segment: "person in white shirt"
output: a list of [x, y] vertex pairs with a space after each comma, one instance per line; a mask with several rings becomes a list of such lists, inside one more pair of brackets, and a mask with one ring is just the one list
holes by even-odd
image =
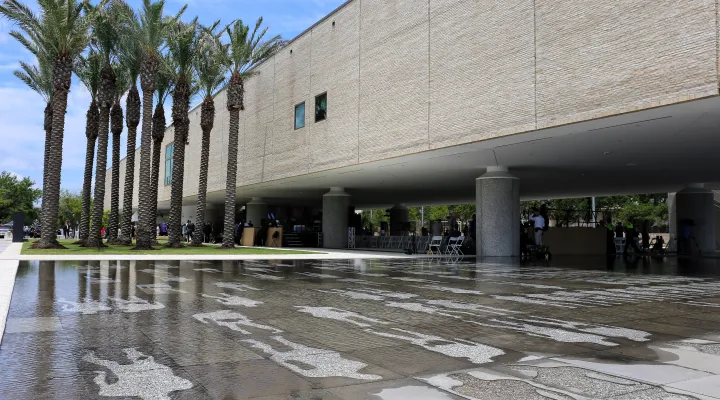
[[534, 222], [535, 245], [542, 246], [542, 241], [543, 233], [545, 226], [545, 220], [543, 216], [539, 214], [538, 208], [533, 208], [533, 214], [528, 218]]

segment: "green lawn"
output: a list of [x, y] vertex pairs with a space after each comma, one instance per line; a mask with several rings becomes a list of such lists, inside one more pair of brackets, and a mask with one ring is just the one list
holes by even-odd
[[230, 250], [221, 250], [218, 246], [210, 245], [204, 245], [200, 247], [167, 248], [163, 242], [156, 246], [154, 251], [134, 251], [128, 246], [111, 246], [103, 248], [86, 248], [72, 243], [76, 240], [61, 240], [58, 241], [68, 249], [31, 249], [30, 247], [34, 241], [29, 241], [24, 243], [22, 249], [22, 255], [130, 255], [134, 254], [139, 255], [221, 255], [225, 254], [240, 255], [264, 255], [307, 254], [324, 254], [324, 253], [293, 250], [287, 250], [266, 248], [248, 247], [240, 247]]

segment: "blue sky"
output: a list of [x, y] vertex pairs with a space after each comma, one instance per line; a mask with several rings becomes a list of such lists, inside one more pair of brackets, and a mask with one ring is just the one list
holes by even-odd
[[[13, 28], [4, 18], [0, 23], [0, 171], [8, 171], [33, 178], [39, 188], [42, 184], [43, 153], [44, 147], [43, 114], [44, 105], [41, 97], [27, 87], [12, 74], [19, 66], [18, 61], [34, 63], [33, 56], [20, 47], [7, 33]], [[191, 19], [197, 15], [201, 23], [209, 24], [217, 20], [228, 23], [237, 18], [241, 18], [249, 25], [262, 15], [271, 35], [279, 34], [290, 40], [346, 1], [343, 0], [167, 0], [166, 13], [175, 14], [185, 3], [189, 4], [184, 19]], [[85, 153], [85, 115], [90, 100], [88, 92], [73, 78], [66, 119], [63, 151], [62, 188], [80, 192], [82, 187]], [[125, 130], [122, 136], [121, 157], [125, 157]], [[142, 0], [128, 0], [131, 5], [138, 7]], [[108, 167], [112, 164], [109, 150]]]

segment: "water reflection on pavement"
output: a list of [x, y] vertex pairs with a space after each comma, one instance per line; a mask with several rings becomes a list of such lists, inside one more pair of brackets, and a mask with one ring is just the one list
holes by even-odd
[[0, 399], [84, 399], [118, 397], [149, 399], [508, 399], [720, 399], [720, 276], [717, 261], [707, 260], [700, 264], [672, 260], [558, 259], [551, 265], [518, 265], [513, 262], [468, 262], [448, 260], [215, 261], [20, 262], [0, 357]]

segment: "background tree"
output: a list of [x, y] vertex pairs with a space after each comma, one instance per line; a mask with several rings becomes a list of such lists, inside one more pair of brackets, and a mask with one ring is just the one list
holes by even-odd
[[119, 218], [119, 194], [120, 150], [121, 134], [123, 130], [123, 111], [121, 105], [121, 97], [128, 91], [130, 84], [129, 72], [125, 68], [125, 64], [119, 63], [112, 68], [116, 71], [115, 95], [111, 112], [111, 129], [113, 140], [112, 152], [111, 195], [111, 204], [108, 228], [108, 244], [118, 244]]
[[142, 64], [143, 50], [137, 38], [140, 34], [140, 24], [137, 16], [131, 7], [124, 6], [121, 10], [124, 21], [123, 28], [120, 32], [118, 49], [121, 55], [120, 59], [130, 79], [130, 86], [126, 100], [127, 147], [125, 177], [122, 208], [121, 233], [117, 244], [132, 245], [132, 225], [135, 160], [137, 129], [140, 121], [140, 110], [141, 104], [137, 84]]
[[34, 204], [42, 195], [42, 190], [34, 188], [35, 182], [28, 177], [20, 178], [15, 174], [3, 170], [0, 174], [0, 223], [8, 222], [11, 219], [14, 212], [23, 212], [26, 216], [26, 220], [35, 220], [38, 216]]
[[154, 216], [152, 222], [153, 226], [152, 233], [153, 243], [156, 243], [156, 235], [157, 231], [155, 226], [157, 211], [158, 188], [160, 183], [159, 178], [159, 172], [162, 144], [166, 127], [166, 120], [165, 116], [164, 105], [172, 89], [172, 83], [171, 74], [166, 67], [172, 63], [167, 59], [161, 64], [156, 83], [158, 100], [152, 120], [152, 137], [153, 141], [152, 150], [152, 169], [151, 180], [148, 184], [148, 189], [151, 194], [151, 215]]
[[273, 55], [279, 47], [281, 39], [279, 35], [263, 42], [267, 28], [260, 30], [262, 23], [262, 16], [257, 21], [251, 34], [248, 26], [243, 24], [242, 20], [237, 20], [232, 27], [228, 26], [226, 30], [229, 38], [230, 77], [226, 92], [227, 96], [227, 108], [229, 112], [228, 155], [223, 240], [222, 248], [234, 248], [234, 233], [236, 190], [237, 159], [239, 127], [239, 112], [244, 109], [244, 80], [256, 72], [252, 69]]
[[[153, 191], [147, 186], [151, 184], [151, 155], [153, 120], [153, 113], [152, 101], [156, 89], [158, 71], [160, 63], [161, 50], [173, 21], [163, 17], [165, 1], [161, 0], [154, 2], [150, 0], [143, 0], [143, 5], [139, 15], [139, 28], [136, 39], [143, 50], [142, 62], [140, 72], [140, 81], [143, 94], [142, 105], [143, 109], [142, 114], [141, 149], [139, 179], [139, 199], [136, 249], [141, 250], [151, 250], [154, 240], [156, 215], [151, 212], [157, 207], [156, 200], [152, 198]], [[175, 16], [176, 20], [184, 11], [186, 6]]]
[[198, 233], [192, 237], [192, 246], [200, 246], [203, 241], [202, 231], [205, 224], [205, 217], [208, 171], [209, 166], [210, 134], [214, 125], [215, 113], [214, 97], [218, 89], [225, 83], [225, 72], [228, 64], [227, 47], [220, 42], [219, 35], [214, 32], [219, 24], [219, 20], [213, 26], [205, 28], [201, 32], [195, 68], [197, 72], [199, 86], [203, 97], [200, 122], [202, 133], [201, 156], [198, 187], [198, 197], [195, 222]]
[[13, 31], [9, 34], [20, 42], [25, 48], [35, 48], [41, 59], [52, 60], [52, 116], [50, 143], [47, 160], [44, 166], [46, 175], [43, 184], [43, 214], [41, 239], [33, 243], [33, 248], [64, 248], [57, 243], [56, 226], [59, 203], [65, 118], [74, 60], [87, 48], [89, 19], [88, 15], [83, 13], [85, 3], [77, 0], [44, 0], [39, 2], [40, 13], [39, 17], [28, 7], [17, 0], [5, 0], [0, 7], [0, 14], [21, 28], [21, 32]]
[[91, 101], [86, 116], [86, 153], [82, 197], [82, 209], [79, 230], [78, 243], [85, 244], [89, 234], [91, 202], [92, 176], [96, 142], [98, 134], [99, 116], [96, 99], [100, 78], [101, 60], [98, 54], [91, 50], [87, 57], [79, 57], [78, 61], [75, 65], [75, 73], [87, 89], [91, 97]]
[[173, 61], [174, 69], [174, 81], [172, 113], [174, 133], [173, 169], [172, 174], [170, 211], [168, 221], [168, 247], [181, 247], [181, 224], [185, 158], [185, 147], [188, 141], [189, 129], [189, 120], [188, 115], [193, 82], [195, 57], [197, 57], [199, 40], [197, 18], [190, 23], [176, 22], [171, 30], [168, 40], [168, 52]]
[[75, 193], [65, 189], [61, 191], [59, 207], [59, 211], [58, 224], [62, 226], [67, 223], [71, 228], [76, 229], [82, 218], [82, 209], [83, 197], [82, 193]]
[[94, 16], [92, 20], [92, 46], [101, 57], [102, 63], [97, 99], [98, 100], [99, 114], [97, 153], [97, 162], [95, 170], [95, 183], [93, 199], [93, 218], [91, 222], [91, 227], [85, 246], [92, 247], [104, 247], [101, 235], [101, 223], [104, 210], [105, 182], [107, 159], [108, 135], [110, 120], [110, 110], [114, 102], [116, 91], [116, 76], [113, 66], [116, 55], [116, 48], [118, 40], [117, 17], [112, 7], [107, 5], [99, 5], [94, 11]]

